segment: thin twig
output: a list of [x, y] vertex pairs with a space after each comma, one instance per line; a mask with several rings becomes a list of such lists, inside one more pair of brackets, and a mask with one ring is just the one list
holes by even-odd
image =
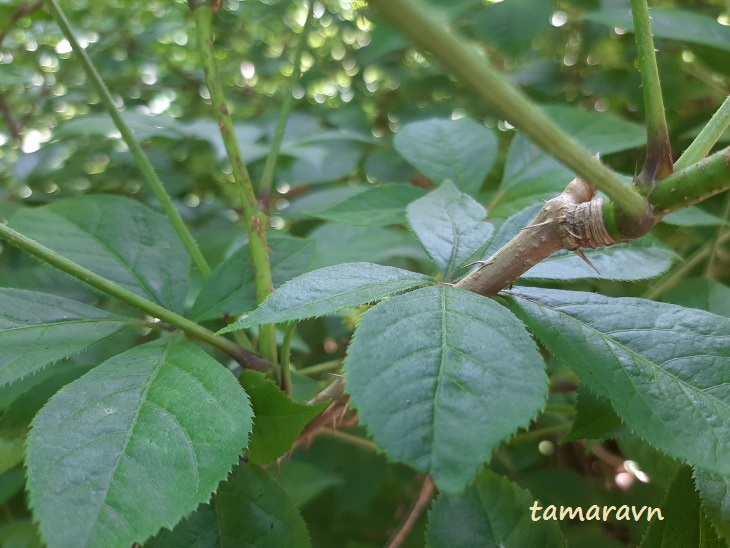
[[148, 300], [128, 290], [82, 266], [3, 224], [0, 222], [0, 239], [2, 239], [98, 290], [132, 306], [148, 314], [180, 329], [190, 336], [228, 354], [243, 367], [267, 372], [271, 364], [227, 338], [217, 335], [204, 327], [158, 304]]
[[403, 520], [396, 531], [387, 544], [387, 548], [400, 548], [404, 543], [426, 508], [427, 508], [435, 494], [435, 486], [431, 476], [427, 475], [424, 479], [419, 494]]
[[313, 16], [314, 0], [310, 0], [306, 18], [294, 49], [293, 69], [280, 111], [270, 149], [259, 185], [259, 201], [265, 211], [269, 211], [271, 206], [271, 191], [276, 165], [293, 101], [294, 88], [299, 81], [301, 73], [301, 60]]
[[124, 120], [109, 90], [85, 50], [79, 43], [71, 28], [70, 24], [57, 0], [48, 0], [49, 9], [65, 37], [69, 42], [74, 53], [78, 58], [90, 81], [99, 95], [104, 105], [148, 184], [160, 203], [162, 208], [184, 245], [193, 262], [205, 280], [210, 277], [211, 270], [196, 242], [151, 163], [145, 154], [131, 129]]
[[[261, 303], [273, 290], [266, 235], [267, 218], [265, 214], [259, 209], [250, 176], [239, 145], [218, 73], [217, 64], [214, 52], [214, 41], [212, 24], [214, 7], [205, 0], [188, 0], [195, 22], [199, 50], [205, 76], [205, 81], [209, 92], [213, 110], [231, 167], [233, 176], [241, 195], [241, 206], [243, 210], [243, 217], [249, 240], [257, 302]], [[259, 335], [259, 349], [263, 357], [275, 364], [277, 355], [276, 332], [274, 325], [261, 325]]]

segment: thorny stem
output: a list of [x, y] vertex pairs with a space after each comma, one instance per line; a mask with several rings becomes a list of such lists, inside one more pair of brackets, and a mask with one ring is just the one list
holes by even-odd
[[322, 373], [329, 372], [333, 372], [337, 371], [341, 369], [343, 365], [342, 360], [338, 359], [325, 362], [311, 366], [306, 367], [298, 370], [299, 373], [309, 376], [317, 375]]
[[612, 202], [604, 202], [603, 198], [594, 198], [596, 188], [578, 179], [569, 184], [561, 195], [547, 202], [535, 219], [508, 243], [455, 285], [486, 296], [492, 296], [508, 286], [530, 268], [556, 251], [562, 249], [574, 250], [580, 255], [583, 247], [594, 248], [613, 245], [621, 241], [629, 241], [637, 238], [648, 232], [661, 216], [674, 210], [701, 201], [706, 197], [730, 189], [730, 146], [683, 170], [677, 171], [659, 182], [649, 199], [653, 208], [647, 208], [643, 217], [639, 221], [623, 218]]
[[28, 253], [91, 286], [179, 329], [196, 339], [201, 341], [227, 354], [238, 362], [242, 367], [263, 371], [268, 370], [270, 364], [227, 338], [217, 335], [196, 323], [134, 293], [129, 291], [84, 267], [60, 255], [48, 248], [1, 223], [0, 224], [0, 237]]
[[646, 116], [647, 132], [647, 145], [646, 158], [642, 171], [637, 177], [637, 182], [643, 195], [648, 195], [654, 187], [655, 181], [668, 175], [672, 172], [672, 165], [671, 146], [665, 116], [663, 100], [657, 65], [647, 0], [631, 0], [631, 7], [633, 19], [634, 29]]
[[[231, 166], [234, 179], [240, 191], [244, 220], [248, 235], [253, 265], [257, 302], [261, 303], [273, 290], [272, 279], [265, 233], [267, 221], [266, 216], [259, 210], [251, 180], [239, 146], [218, 74], [214, 52], [212, 23], [213, 13], [212, 7], [208, 2], [190, 1], [189, 4], [195, 20], [199, 49], [213, 109]], [[276, 333], [274, 325], [261, 325], [260, 330], [259, 349], [263, 357], [272, 362], [276, 362]]]
[[280, 111], [270, 149], [259, 185], [259, 201], [267, 212], [271, 205], [271, 192], [275, 170], [289, 115], [292, 106], [294, 90], [299, 81], [301, 73], [301, 60], [313, 16], [314, 0], [309, 0], [309, 6], [306, 18], [294, 49], [293, 69]]
[[727, 96], [725, 100], [696, 138], [684, 152], [676, 162], [674, 166], [677, 170], [688, 167], [704, 158], [710, 151], [724, 133], [730, 126], [730, 96]]
[[209, 279], [211, 270], [184, 221], [172, 201], [164, 186], [131, 130], [121, 116], [120, 111], [123, 107], [117, 107], [109, 91], [85, 50], [79, 44], [57, 0], [48, 0], [49, 9], [74, 52], [78, 57], [88, 77], [99, 95], [115, 125], [120, 133], [141, 172], [160, 203], [162, 208], [179, 236], [192, 260], [204, 279]]
[[400, 548], [405, 542], [408, 536], [418, 521], [420, 517], [429, 505], [436, 492], [435, 485], [431, 476], [427, 475], [424, 479], [418, 496], [409, 510], [404, 519], [388, 543], [386, 548]]
[[430, 51], [448, 71], [470, 85], [475, 89], [484, 101], [495, 108], [536, 144], [574, 171], [578, 176], [590, 182], [602, 191], [622, 209], [628, 218], [641, 217], [645, 212], [645, 203], [641, 196], [631, 187], [624, 184], [616, 174], [591, 155], [588, 151], [556, 125], [519, 89], [512, 84], [485, 58], [479, 55], [469, 43], [455, 32], [447, 31], [441, 18], [434, 15], [428, 7], [414, 0], [368, 0], [370, 4], [396, 23], [399, 29], [419, 46]]

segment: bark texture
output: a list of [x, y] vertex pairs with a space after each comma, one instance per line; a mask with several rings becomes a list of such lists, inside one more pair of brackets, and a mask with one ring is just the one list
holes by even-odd
[[559, 196], [547, 201], [534, 220], [507, 244], [486, 260], [479, 262], [479, 267], [458, 282], [455, 286], [487, 296], [492, 296], [511, 284], [533, 266], [558, 250], [567, 249], [577, 253], [590, 264], [580, 248], [604, 247], [617, 244], [606, 229], [603, 216], [604, 199], [595, 197], [597, 190], [594, 186], [578, 178], [572, 181]]

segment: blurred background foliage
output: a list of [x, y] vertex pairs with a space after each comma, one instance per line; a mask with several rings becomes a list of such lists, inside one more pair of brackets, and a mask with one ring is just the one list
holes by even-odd
[[[474, 195], [498, 220], [559, 191], [571, 174], [522, 141], [511, 126], [374, 15], [364, 2], [318, 0], [301, 65], [302, 69], [275, 179], [270, 229], [313, 241], [310, 263], [300, 270], [361, 259], [426, 271], [431, 267], [410, 233], [402, 227], [404, 205], [434, 186], [395, 149], [393, 136], [408, 123], [434, 118], [476, 120], [496, 136], [495, 158]], [[185, 1], [67, 0], [62, 4], [76, 32], [120, 106], [124, 103], [124, 115], [214, 267], [233, 253], [243, 241], [238, 195], [211, 110], [188, 8]], [[428, 0], [448, 24], [462, 32], [533, 99], [620, 172], [632, 176], [643, 162], [642, 98], [626, 0]], [[42, 2], [0, 0], [0, 217], [5, 220], [18, 210], [81, 194], [106, 193], [130, 196], [157, 207], [130, 155], [54, 21], [42, 8]], [[363, 437], [332, 434], [299, 449], [276, 472], [306, 518], [315, 546], [359, 547], [383, 545], [418, 492], [420, 480], [409, 468], [388, 463]], [[300, 0], [223, 0], [215, 20], [217, 58], [239, 140], [254, 181], [259, 180], [292, 69], [293, 49], [308, 7]], [[675, 464], [618, 428], [608, 450], [582, 441], [558, 446], [559, 435], [518, 436], [497, 453], [492, 466], [553, 503], [587, 507], [594, 503], [649, 504], [657, 507]], [[730, 13], [724, 0], [663, 0], [652, 2], [660, 73], [675, 158], [681, 153], [730, 91]], [[655, 281], [630, 285], [607, 282], [581, 282], [570, 287], [620, 295], [651, 295], [681, 304], [730, 315], [728, 247], [713, 245], [726, 217], [726, 196], [717, 196], [660, 224], [654, 233], [684, 257], [703, 256]], [[303, 323], [295, 340], [295, 397], [305, 399], [320, 389], [343, 356], [357, 313]], [[0, 256], [0, 285], [44, 291], [118, 307], [5, 245]], [[12, 459], [0, 459], [0, 518], [6, 540], [24, 528], [29, 515], [22, 496], [23, 475]], [[383, 223], [349, 216], [345, 200], [387, 182], [411, 186]], [[577, 545], [620, 546], [640, 538], [642, 523], [567, 526], [568, 537]], [[571, 408], [575, 401], [575, 379], [560, 363], [548, 363], [554, 390], [549, 404]], [[128, 333], [76, 358], [73, 378], [132, 342]], [[616, 473], [624, 458], [637, 461], [653, 482], [647, 483]], [[425, 522], [423, 518], [407, 540], [410, 546], [423, 546]], [[559, 426], [564, 417], [545, 413], [537, 426]], [[0, 389], [0, 411], [13, 397]], [[0, 453], [17, 454], [17, 448], [0, 445]]]

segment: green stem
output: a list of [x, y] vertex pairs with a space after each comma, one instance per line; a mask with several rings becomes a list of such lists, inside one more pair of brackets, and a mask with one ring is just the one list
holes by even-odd
[[631, 6], [641, 79], [647, 128], [647, 147], [645, 163], [641, 173], [637, 177], [640, 188], [644, 194], [649, 194], [653, 188], [655, 181], [669, 175], [672, 171], [672, 165], [671, 146], [665, 116], [663, 100], [656, 59], [649, 12], [647, 0], [631, 0]]
[[216, 334], [188, 319], [181, 316], [118, 285], [74, 262], [3, 224], [0, 223], [0, 237], [41, 260], [107, 294], [120, 300], [170, 325], [177, 327], [192, 337], [205, 343], [227, 354], [237, 361], [243, 367], [264, 371], [268, 370], [270, 364], [232, 341]]
[[[699, 264], [710, 256], [712, 243], [708, 242], [701, 247], [696, 251], [678, 267], [656, 287], [651, 289], [642, 295], [643, 299], [654, 300], [676, 285], [680, 281], [685, 278], [688, 273]], [[718, 239], [718, 243], [723, 244], [730, 239], [730, 233], [725, 233], [722, 237]]]
[[706, 157], [710, 151], [730, 125], [730, 96], [728, 96], [723, 103], [700, 133], [680, 157], [674, 165], [675, 169], [682, 169], [690, 166]]
[[717, 255], [717, 251], [721, 240], [728, 232], [727, 226], [730, 219], [730, 193], [725, 200], [725, 207], [723, 217], [723, 224], [718, 227], [717, 234], [713, 240], [710, 255], [707, 266], [706, 272], [708, 276], [712, 276], [714, 273], [714, 268]]
[[730, 189], [730, 147], [726, 147], [701, 161], [679, 170], [659, 181], [649, 199], [658, 216], [663, 215], [680, 208], [700, 202], [709, 197]]
[[[266, 216], [259, 210], [251, 180], [239, 146], [218, 74], [214, 53], [212, 22], [213, 14], [210, 3], [190, 0], [189, 4], [193, 13], [197, 31], [198, 44], [205, 75], [206, 84], [209, 91], [214, 112], [231, 166], [234, 179], [241, 192], [241, 202], [253, 265], [257, 302], [261, 303], [273, 290], [272, 280], [265, 233], [267, 222]], [[275, 363], [277, 351], [275, 325], [261, 325], [260, 329], [259, 350], [264, 358]]]
[[293, 322], [286, 331], [282, 347], [281, 366], [281, 388], [287, 395], [291, 396], [292, 392], [292, 383], [290, 367], [290, 360], [292, 340], [296, 332], [297, 322]]
[[342, 368], [342, 360], [334, 360], [307, 367], [299, 370], [299, 373], [310, 376], [317, 375], [321, 373], [336, 371]]
[[376, 443], [370, 440], [351, 434], [339, 430], [335, 430], [328, 428], [321, 428], [316, 432], [320, 436], [328, 436], [341, 441], [345, 443], [367, 449], [368, 450], [378, 452], [380, 451]]
[[557, 414], [561, 414], [576, 415], [576, 410], [573, 405], [547, 405], [544, 410], [544, 413]]
[[270, 149], [259, 185], [259, 200], [268, 211], [271, 206], [270, 200], [274, 174], [289, 115], [293, 102], [293, 91], [299, 81], [301, 73], [301, 60], [310, 25], [313, 18], [314, 0], [309, 0], [309, 6], [306, 18], [294, 49], [293, 71], [288, 83], [287, 90], [282, 103]]
[[414, 0], [369, 0], [370, 4], [396, 23], [399, 29], [419, 46], [430, 51], [448, 71], [473, 87], [485, 102], [493, 106], [536, 144], [574, 171], [578, 175], [601, 190], [623, 210], [628, 217], [644, 216], [645, 206], [643, 198], [632, 188], [624, 184], [616, 174], [601, 163], [588, 151], [556, 125], [520, 90], [512, 84], [485, 58], [477, 54], [472, 45], [456, 33], [447, 31], [444, 27], [443, 18], [436, 17], [427, 6]]
[[130, 151], [136, 163], [183, 243], [193, 262], [205, 280], [210, 277], [211, 270], [184, 221], [172, 201], [164, 186], [131, 130], [124, 120], [110, 93], [88, 55], [78, 42], [65, 15], [56, 0], [48, 0], [49, 9], [74, 52], [78, 56], [85, 71]]

